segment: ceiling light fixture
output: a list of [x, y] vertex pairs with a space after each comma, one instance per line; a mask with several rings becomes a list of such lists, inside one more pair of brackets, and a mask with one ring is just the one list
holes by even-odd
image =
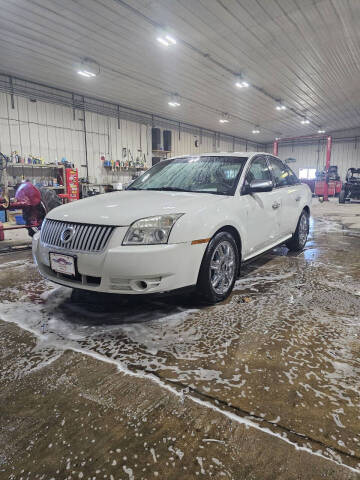
[[252, 131], [253, 134], [259, 134], [260, 132], [259, 126], [255, 126], [253, 130]]
[[276, 110], [281, 111], [283, 111], [287, 109], [287, 107], [283, 104], [280, 102], [276, 105]]
[[81, 60], [81, 62], [78, 67], [77, 72], [80, 75], [87, 78], [93, 78], [97, 76], [100, 72], [100, 66], [96, 61], [89, 58], [85, 58]]
[[238, 88], [246, 88], [250, 86], [250, 85], [244, 78], [242, 74], [236, 76], [235, 82], [235, 86]]
[[301, 120], [301, 124], [306, 125], [310, 123], [310, 122], [306, 117]]
[[178, 94], [173, 94], [168, 102], [168, 105], [172, 107], [177, 107], [181, 106], [181, 104], [180, 99]]
[[320, 127], [318, 131], [319, 134], [324, 134], [327, 132], [322, 128]]
[[220, 117], [219, 122], [223, 124], [228, 123], [229, 123], [229, 115], [227, 113], [223, 113], [221, 119]]
[[176, 44], [177, 42], [175, 38], [172, 35], [165, 31], [161, 31], [158, 33], [157, 40], [158, 42], [164, 46], [168, 47]]
[[82, 76], [89, 78], [92, 78], [96, 76], [96, 74], [94, 74], [94, 73], [87, 70], [78, 70], [78, 72], [77, 73]]

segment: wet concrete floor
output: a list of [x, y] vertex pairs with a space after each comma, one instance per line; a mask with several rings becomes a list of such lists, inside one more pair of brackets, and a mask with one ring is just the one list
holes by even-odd
[[40, 279], [28, 252], [0, 256], [0, 479], [108, 479], [113, 480], [214, 478], [219, 479], [360, 479], [360, 235], [323, 216], [313, 221], [310, 239], [304, 252], [295, 255], [280, 247], [245, 267], [232, 296], [224, 303], [211, 307], [202, 306], [191, 296], [120, 299], [110, 296], [79, 295]]

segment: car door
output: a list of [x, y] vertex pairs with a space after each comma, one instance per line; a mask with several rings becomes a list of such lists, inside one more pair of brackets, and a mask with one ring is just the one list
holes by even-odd
[[277, 216], [277, 208], [273, 208], [278, 194], [274, 191], [264, 192], [249, 193], [248, 188], [252, 181], [257, 180], [272, 180], [270, 169], [265, 155], [259, 155], [252, 159], [250, 164], [246, 172], [244, 182], [241, 191], [243, 205], [242, 206], [246, 211], [246, 248], [244, 260], [258, 254], [276, 244], [279, 234]]
[[278, 211], [279, 230], [281, 239], [285, 238], [294, 232], [301, 212], [299, 210], [302, 203], [301, 200], [302, 191], [301, 184], [292, 170], [284, 163], [279, 159], [270, 155], [268, 159], [274, 183], [274, 189], [278, 194], [278, 199], [280, 204]]

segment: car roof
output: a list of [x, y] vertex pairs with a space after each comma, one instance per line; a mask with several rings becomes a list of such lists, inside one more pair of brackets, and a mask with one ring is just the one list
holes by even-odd
[[219, 152], [201, 153], [197, 154], [179, 155], [168, 158], [168, 160], [178, 158], [187, 158], [197, 156], [218, 156], [239, 157], [247, 157], [249, 158], [255, 155], [272, 155], [267, 152], [246, 151], [248, 152]]

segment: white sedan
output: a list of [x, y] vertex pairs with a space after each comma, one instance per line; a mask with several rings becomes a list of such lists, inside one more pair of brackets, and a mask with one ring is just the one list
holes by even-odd
[[266, 153], [247, 153], [214, 153], [197, 156], [185, 156], [162, 161], [133, 182], [125, 191], [108, 193], [60, 206], [49, 212], [41, 229], [33, 238], [33, 254], [41, 274], [54, 282], [78, 289], [121, 294], [143, 294], [172, 291], [193, 286], [201, 296], [211, 303], [223, 300], [229, 295], [240, 272], [240, 264], [284, 242], [290, 250], [302, 250], [308, 237], [311, 196], [309, 187], [301, 183], [291, 169], [278, 158]]

